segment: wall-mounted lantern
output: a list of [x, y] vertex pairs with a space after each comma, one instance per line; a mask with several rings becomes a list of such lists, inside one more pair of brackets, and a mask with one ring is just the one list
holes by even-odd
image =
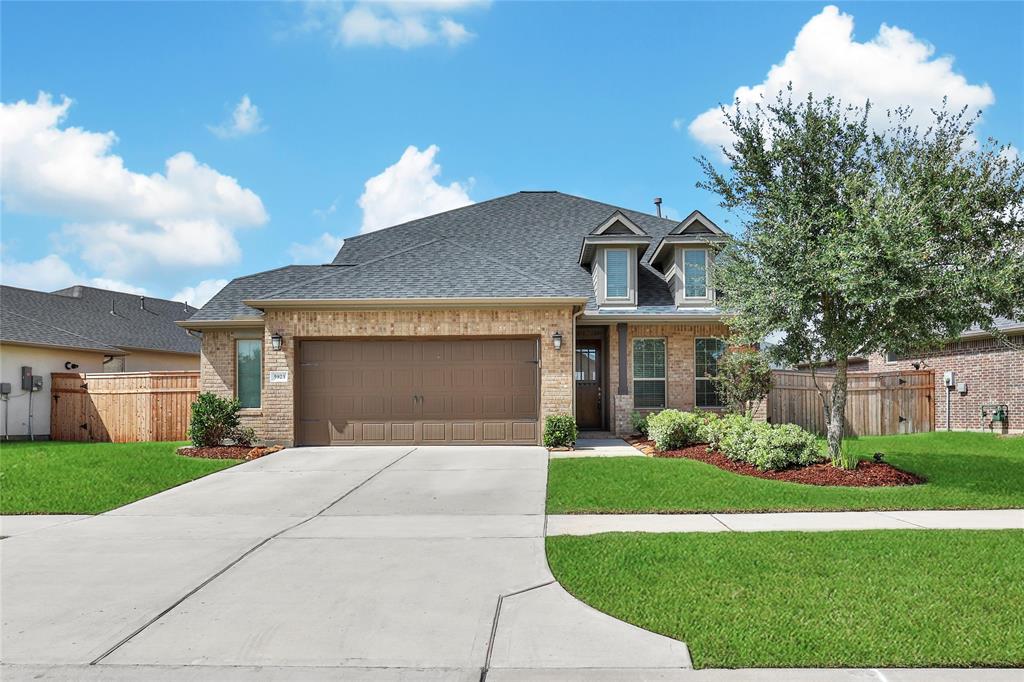
[[272, 350], [279, 351], [282, 349], [283, 341], [283, 336], [279, 332], [275, 332], [271, 337]]
[[556, 351], [561, 349], [563, 337], [560, 331], [556, 331], [552, 336], [553, 344]]

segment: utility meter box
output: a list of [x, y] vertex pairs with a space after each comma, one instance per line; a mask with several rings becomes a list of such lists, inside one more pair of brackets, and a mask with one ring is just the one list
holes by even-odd
[[967, 385], [964, 381], [956, 384], [956, 391], [962, 395], [966, 395], [967, 391]]
[[11, 384], [8, 382], [0, 383], [0, 396], [4, 396], [4, 397], [8, 396], [11, 392]]
[[31, 390], [35, 392], [42, 390], [43, 386], [43, 375], [31, 375]]
[[944, 384], [947, 388], [951, 388], [955, 386], [955, 373], [952, 371], [946, 371], [943, 375], [943, 380]]
[[28, 391], [32, 390], [32, 368], [29, 366], [22, 366], [21, 371], [21, 390]]

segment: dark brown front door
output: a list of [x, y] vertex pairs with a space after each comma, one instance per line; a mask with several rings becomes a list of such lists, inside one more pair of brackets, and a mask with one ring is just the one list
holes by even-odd
[[304, 445], [400, 443], [509, 443], [536, 444], [538, 440], [538, 343], [536, 339], [417, 338], [413, 339], [387, 339], [302, 341], [299, 348], [298, 438]]
[[576, 417], [578, 427], [582, 429], [599, 429], [603, 428], [602, 409], [602, 345], [600, 340], [580, 340], [577, 344], [575, 355]]

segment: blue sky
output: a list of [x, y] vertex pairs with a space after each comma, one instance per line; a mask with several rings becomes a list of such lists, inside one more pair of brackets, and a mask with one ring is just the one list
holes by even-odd
[[3, 111], [2, 256], [4, 282], [47, 289], [82, 282], [203, 301], [226, 279], [295, 262], [328, 261], [341, 238], [427, 213], [524, 189], [555, 189], [647, 211], [655, 195], [678, 218], [697, 207], [728, 228], [730, 222], [713, 197], [696, 189], [696, 154], [713, 155], [722, 132], [712, 109], [738, 92], [756, 95], [790, 79], [800, 89], [927, 109], [943, 96], [983, 111], [982, 135], [1024, 146], [1024, 5], [1017, 3], [846, 3], [834, 8], [819, 3], [490, 3], [452, 0], [412, 4], [192, 3], [2, 3], [0, 86]]

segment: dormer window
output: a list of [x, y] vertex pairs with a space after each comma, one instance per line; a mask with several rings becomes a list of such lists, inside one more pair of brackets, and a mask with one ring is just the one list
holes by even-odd
[[680, 308], [715, 306], [715, 293], [711, 267], [716, 254], [725, 246], [729, 239], [728, 235], [699, 211], [694, 211], [663, 238], [655, 248], [650, 260], [651, 265], [662, 274], [672, 289], [676, 306]]
[[630, 249], [604, 249], [605, 265], [606, 299], [630, 299]]
[[599, 307], [631, 308], [637, 305], [637, 297], [639, 262], [651, 241], [651, 237], [635, 222], [619, 210], [615, 212], [585, 237], [580, 251], [579, 264], [590, 270], [593, 280], [595, 297]]
[[707, 249], [685, 249], [684, 254], [684, 266], [683, 270], [684, 282], [684, 298], [707, 298], [708, 294], [707, 279]]

